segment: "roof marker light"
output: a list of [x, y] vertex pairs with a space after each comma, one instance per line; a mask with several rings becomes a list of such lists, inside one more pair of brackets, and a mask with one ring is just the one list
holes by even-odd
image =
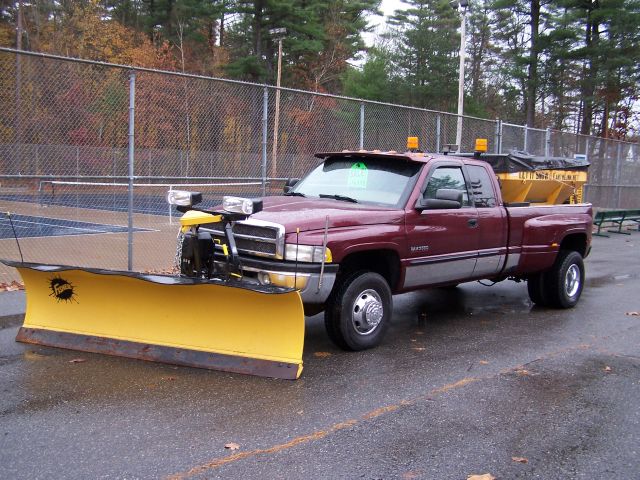
[[476, 138], [475, 143], [475, 152], [479, 152], [486, 153], [488, 149], [488, 140], [485, 138]]

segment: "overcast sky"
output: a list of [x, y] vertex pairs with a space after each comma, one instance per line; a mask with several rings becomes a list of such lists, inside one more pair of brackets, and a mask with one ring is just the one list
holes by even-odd
[[376, 33], [384, 31], [386, 21], [386, 17], [391, 15], [398, 9], [406, 7], [406, 5], [400, 0], [382, 0], [380, 10], [383, 12], [384, 16], [370, 16], [370, 23], [376, 26], [374, 32], [362, 35], [367, 45], [372, 46], [375, 40]]

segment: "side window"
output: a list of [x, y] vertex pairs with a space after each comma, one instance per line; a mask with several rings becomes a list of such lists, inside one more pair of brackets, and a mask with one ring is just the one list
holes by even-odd
[[438, 167], [432, 174], [429, 180], [424, 194], [424, 198], [429, 199], [435, 199], [437, 190], [440, 189], [455, 189], [463, 192], [463, 207], [470, 206], [469, 197], [461, 167]]
[[478, 208], [495, 207], [496, 205], [496, 199], [490, 177], [489, 176], [485, 168], [478, 166], [467, 165], [470, 178], [471, 189], [473, 194], [475, 206]]

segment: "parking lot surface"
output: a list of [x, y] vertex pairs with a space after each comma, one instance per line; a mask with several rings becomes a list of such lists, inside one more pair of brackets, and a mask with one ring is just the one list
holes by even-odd
[[473, 282], [454, 289], [420, 291], [395, 297], [394, 321], [381, 347], [360, 353], [341, 352], [327, 340], [321, 316], [306, 318], [305, 369], [299, 381], [283, 381], [179, 367], [14, 343], [21, 316], [15, 309], [20, 294], [0, 294], [0, 424], [0, 478], [262, 478], [466, 479], [468, 475], [488, 473], [499, 479], [530, 478], [554, 479], [581, 478], [634, 479], [640, 468], [640, 236], [636, 234], [594, 239], [592, 255], [586, 260], [587, 280], [581, 301], [573, 310], [552, 310], [531, 306], [524, 283], [502, 282], [489, 288]]

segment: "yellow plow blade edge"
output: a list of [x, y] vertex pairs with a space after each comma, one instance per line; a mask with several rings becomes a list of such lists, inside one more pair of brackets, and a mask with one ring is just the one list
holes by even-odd
[[27, 301], [25, 320], [16, 340], [23, 342], [168, 363], [277, 378], [296, 379], [301, 374], [304, 336], [304, 312], [298, 291], [257, 286], [249, 288], [237, 284], [208, 282], [176, 277], [13, 262], [4, 262], [18, 269], [24, 281]]

